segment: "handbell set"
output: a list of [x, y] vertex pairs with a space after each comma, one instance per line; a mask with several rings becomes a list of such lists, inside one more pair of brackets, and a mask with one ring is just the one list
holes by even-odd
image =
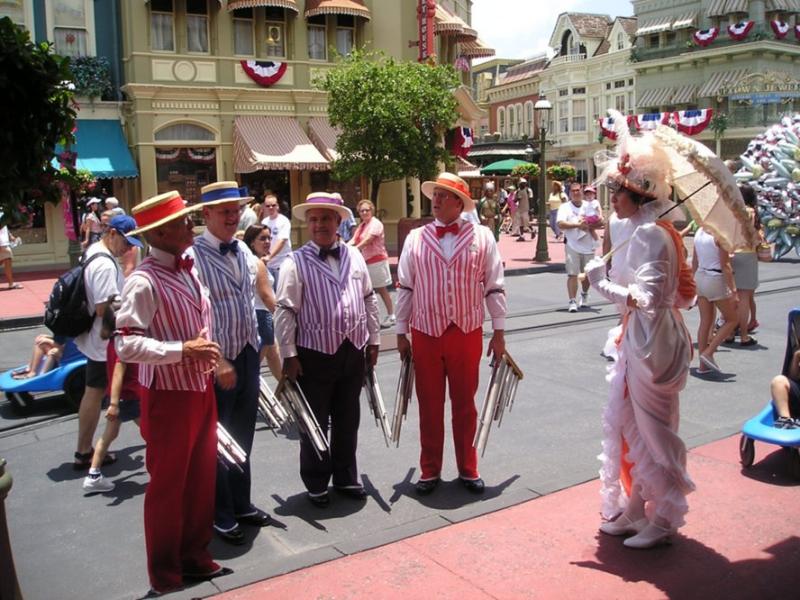
[[364, 383], [364, 389], [370, 409], [375, 419], [377, 426], [381, 428], [387, 448], [389, 447], [392, 436], [392, 432], [388, 422], [387, 414], [378, 382], [373, 368], [367, 368]]
[[391, 440], [399, 448], [400, 434], [402, 426], [402, 422], [406, 417], [408, 407], [414, 388], [414, 368], [412, 360], [409, 356], [402, 360], [400, 375], [398, 381], [394, 410], [391, 428]]
[[242, 465], [246, 462], [247, 456], [242, 448], [220, 423], [217, 423], [217, 440], [218, 438], [217, 450], [218, 460], [227, 468], [234, 468], [241, 473], [243, 473]]
[[290, 416], [288, 412], [281, 402], [276, 397], [263, 377], [259, 377], [260, 385], [258, 401], [258, 412], [272, 431], [273, 435], [277, 436], [276, 430], [290, 422]]
[[490, 380], [481, 410], [473, 445], [480, 454], [484, 454], [493, 421], [497, 421], [499, 428], [506, 408], [510, 411], [514, 401], [518, 384], [523, 377], [522, 371], [506, 351], [498, 361], [495, 357], [491, 363], [492, 371]]
[[298, 383], [291, 380], [284, 376], [282, 377], [276, 390], [275, 395], [290, 416], [292, 421], [296, 423], [300, 432], [309, 439], [319, 460], [323, 460], [323, 454], [329, 451], [329, 443], [314, 414], [308, 404], [307, 400]]

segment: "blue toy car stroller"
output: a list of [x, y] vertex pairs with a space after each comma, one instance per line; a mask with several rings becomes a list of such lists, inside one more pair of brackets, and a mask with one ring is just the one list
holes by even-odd
[[4, 392], [9, 401], [18, 409], [25, 409], [32, 402], [34, 393], [39, 393], [63, 391], [69, 404], [77, 410], [80, 404], [84, 391], [86, 358], [75, 346], [74, 342], [71, 338], [65, 345], [59, 364], [54, 369], [29, 378], [21, 379], [15, 379], [12, 374], [19, 369], [13, 369], [0, 374], [0, 391]]
[[[770, 401], [763, 410], [744, 424], [739, 446], [741, 464], [745, 467], [749, 467], [753, 464], [755, 456], [754, 440], [781, 446], [787, 451], [789, 472], [792, 477], [800, 479], [800, 429], [778, 429], [773, 426], [776, 415]], [[800, 347], [800, 307], [790, 310], [788, 317], [788, 335], [786, 353], [782, 371], [783, 375], [788, 375], [789, 366], [793, 355]]]

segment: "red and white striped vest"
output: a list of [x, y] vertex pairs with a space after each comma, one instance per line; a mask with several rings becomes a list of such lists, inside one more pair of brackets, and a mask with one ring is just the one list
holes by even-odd
[[341, 245], [340, 271], [338, 278], [325, 261], [319, 258], [316, 248], [307, 244], [287, 257], [295, 262], [303, 285], [301, 309], [297, 315], [296, 345], [327, 354], [334, 354], [347, 337], [356, 348], [362, 348], [368, 339], [367, 316], [362, 283], [369, 277], [365, 263], [359, 251], [347, 245]]
[[467, 222], [462, 225], [457, 235], [452, 258], [446, 259], [436, 234], [436, 226], [432, 223], [411, 231], [403, 252], [410, 252], [414, 267], [415, 277], [413, 285], [414, 307], [410, 322], [411, 327], [428, 335], [439, 337], [452, 322], [464, 333], [468, 333], [481, 326], [484, 319], [484, 283], [488, 237], [492, 235], [488, 228], [475, 226]]
[[[153, 257], [147, 257], [129, 277], [144, 277], [149, 281], [155, 292], [157, 308], [152, 321], [144, 335], [163, 341], [187, 341], [195, 338], [204, 327], [211, 333], [211, 321], [210, 304], [201, 284], [194, 272], [190, 272], [194, 285], [192, 289], [180, 273], [158, 262]], [[160, 390], [204, 391], [210, 382], [209, 365], [185, 359], [178, 363], [158, 365], [143, 363], [139, 365], [139, 380], [142, 386]]]

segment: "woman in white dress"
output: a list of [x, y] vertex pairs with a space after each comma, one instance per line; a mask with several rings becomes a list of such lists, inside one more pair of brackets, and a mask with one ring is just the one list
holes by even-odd
[[679, 236], [670, 223], [655, 220], [671, 205], [668, 181], [668, 160], [649, 133], [639, 138], [625, 139], [620, 160], [609, 163], [600, 179], [612, 193], [612, 203], [619, 219], [627, 219], [634, 229], [629, 242], [617, 251], [614, 261], [614, 281], [606, 279], [606, 264], [598, 257], [586, 266], [586, 274], [595, 289], [623, 309], [623, 324], [618, 345], [618, 358], [609, 368], [610, 394], [603, 418], [604, 433], [601, 476], [602, 514], [607, 520], [599, 529], [609, 535], [630, 536], [623, 543], [629, 548], [649, 548], [665, 542], [683, 523], [688, 507], [685, 496], [695, 488], [686, 470], [686, 447], [678, 435], [679, 413], [679, 393], [685, 386], [692, 354], [691, 339], [678, 308], [689, 308], [694, 302], [694, 285]]

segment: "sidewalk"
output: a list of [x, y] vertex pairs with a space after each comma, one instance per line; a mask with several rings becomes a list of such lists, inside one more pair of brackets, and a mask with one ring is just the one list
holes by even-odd
[[[646, 551], [627, 550], [620, 539], [598, 533], [599, 482], [594, 480], [496, 512], [387, 545], [242, 587], [215, 597], [221, 600], [256, 600], [276, 598], [418, 599], [617, 598], [797, 598], [797, 565], [800, 560], [800, 538], [795, 534], [797, 483], [787, 477], [784, 450], [773, 446], [758, 445], [757, 465], [744, 472], [738, 463], [738, 435], [695, 448], [689, 454], [689, 470], [698, 487], [689, 497], [687, 523], [669, 546]], [[225, 587], [225, 577], [214, 582]]]
[[[11, 328], [35, 325], [41, 323], [45, 304], [49, 297], [52, 288], [61, 271], [43, 271], [15, 273], [15, 281], [23, 285], [22, 289], [10, 290], [0, 287], [0, 331]], [[512, 236], [501, 234], [499, 249], [504, 260], [507, 275], [517, 275], [538, 272], [548, 272], [563, 268], [564, 256], [564, 244], [554, 240], [552, 233], [548, 231], [548, 239], [550, 263], [536, 263], [532, 260], [536, 250], [536, 242], [526, 236], [526, 242], [516, 242]], [[394, 271], [398, 259], [396, 255], [390, 258], [390, 265]]]

